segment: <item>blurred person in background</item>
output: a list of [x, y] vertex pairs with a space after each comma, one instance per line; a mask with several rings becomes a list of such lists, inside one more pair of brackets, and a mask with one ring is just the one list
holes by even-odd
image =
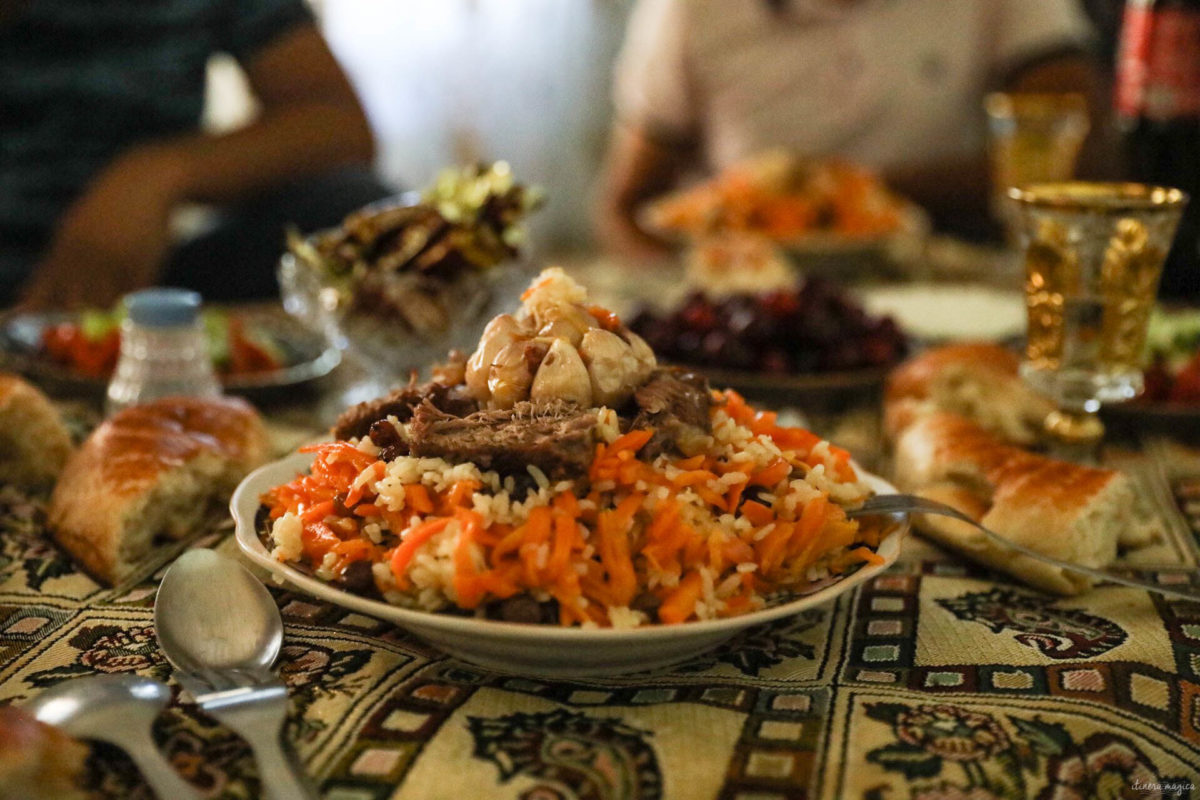
[[1080, 160], [1081, 173], [1110, 170], [1105, 140], [1109, 90], [1091, 52], [1093, 37], [1087, 18], [1072, 0], [637, 0], [615, 73], [615, 124], [600, 187], [597, 231], [607, 244], [630, 255], [652, 257], [665, 253], [665, 243], [637, 225], [638, 210], [646, 200], [674, 188], [695, 171], [717, 172], [765, 150], [784, 147], [803, 157], [839, 156], [877, 171], [888, 185], [926, 208], [938, 228], [978, 238], [993, 230], [988, 217], [989, 176], [983, 98], [989, 91], [1080, 92], [1088, 96], [1093, 132]]
[[[369, 169], [375, 145], [360, 103], [301, 0], [111, 0], [80, 3], [73, 0], [0, 0], [0, 48], [5, 53], [0, 91], [0, 308], [18, 300], [26, 309], [109, 305], [130, 289], [160, 283], [199, 289], [209, 300], [261, 296], [275, 293], [274, 263], [283, 249], [283, 226], [292, 221], [305, 230], [336, 223], [349, 211], [388, 192]], [[250, 125], [220, 136], [200, 130], [208, 58], [219, 51], [233, 55], [244, 70], [261, 111]], [[172, 233], [172, 213], [188, 202], [217, 204], [222, 212], [215, 227], [187, 242], [177, 242]]]

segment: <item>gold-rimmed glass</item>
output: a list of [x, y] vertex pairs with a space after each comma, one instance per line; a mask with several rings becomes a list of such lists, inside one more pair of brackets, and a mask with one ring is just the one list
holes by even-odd
[[1143, 383], [1140, 359], [1163, 265], [1188, 197], [1175, 188], [1128, 183], [1096, 183], [1075, 181], [1029, 185], [1008, 190], [1019, 211], [1021, 246], [1024, 254], [1027, 339], [1021, 375], [1035, 388], [1055, 401], [1059, 409], [1046, 420], [1046, 431], [1055, 441], [1080, 447], [1094, 447], [1104, 435], [1097, 413], [1102, 403], [1127, 400], [1142, 392]]

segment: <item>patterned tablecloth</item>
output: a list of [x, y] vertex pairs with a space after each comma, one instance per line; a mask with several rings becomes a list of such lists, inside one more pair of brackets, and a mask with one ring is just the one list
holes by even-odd
[[[278, 587], [272, 589], [286, 620], [286, 639], [280, 663], [295, 706], [289, 733], [328, 800], [458, 798], [842, 798], [988, 800], [993, 798], [1200, 797], [1200, 680], [1200, 604], [1110, 585], [1075, 599], [1050, 599], [948, 556], [914, 536], [896, 568], [826, 606], [742, 635], [716, 651], [669, 670], [613, 679], [556, 682], [492, 673], [448, 658], [397, 628]], [[156, 643], [151, 612], [160, 565], [113, 589], [102, 588], [83, 575], [44, 536], [40, 501], [9, 489], [0, 489], [0, 702], [20, 702], [61, 681], [97, 673], [133, 672], [169, 681], [172, 673]], [[1184, 584], [1197, 566], [1200, 529], [1200, 467], [1180, 449], [1157, 444], [1126, 464], [1167, 520], [1170, 539], [1146, 557], [1140, 574]], [[197, 710], [178, 693], [155, 727], [156, 738], [177, 768], [209, 797], [258, 797], [254, 764], [244, 743]], [[97, 744], [87, 767], [99, 798], [151, 797], [121, 751]], [[234, 551], [229, 522], [220, 522], [192, 545]]]

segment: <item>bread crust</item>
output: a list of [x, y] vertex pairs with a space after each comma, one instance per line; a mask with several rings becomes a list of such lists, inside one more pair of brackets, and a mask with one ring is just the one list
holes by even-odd
[[0, 373], [0, 483], [9, 483], [32, 488], [48, 487], [53, 484], [69, 455], [72, 447], [70, 434], [50, 400], [36, 387], [15, 375]]
[[[940, 411], [917, 420], [900, 435], [895, 452], [895, 481], [905, 490], [945, 502], [1013, 541], [1052, 557], [1102, 569], [1115, 560], [1124, 531], [1131, 528], [1155, 528], [1143, 532], [1153, 539], [1159, 535], [1155, 522], [1137, 519], [1135, 487], [1119, 472], [1074, 464], [1034, 454], [1000, 440], [969, 419]], [[1017, 554], [988, 540], [984, 534], [962, 523], [931, 517], [917, 518], [917, 528], [944, 545], [1047, 591], [1070, 595], [1088, 589], [1090, 579]]]
[[884, 428], [888, 441], [895, 441], [905, 429], [923, 416], [940, 411], [950, 411], [970, 418], [1008, 441], [1029, 445], [1036, 440], [1042, 421], [1053, 409], [1052, 403], [1029, 388], [1019, 376], [1019, 357], [1010, 350], [993, 343], [968, 342], [933, 348], [899, 365], [889, 376], [885, 386], [884, 407]]
[[[168, 483], [184, 470], [204, 469], [191, 482], [206, 499], [230, 492], [242, 476], [265, 461], [270, 450], [265, 429], [257, 412], [246, 402], [236, 398], [209, 399], [176, 397], [126, 409], [101, 424], [67, 463], [51, 498], [48, 517], [55, 538], [94, 576], [110, 584], [119, 580], [134, 558], [151, 543], [135, 541], [138, 516], [145, 514], [148, 502], [163, 502], [172, 489]], [[184, 532], [173, 529], [170, 534], [177, 537]]]
[[947, 367], [960, 364], [970, 364], [979, 369], [1010, 377], [1017, 377], [1019, 370], [1019, 358], [1010, 350], [993, 343], [981, 342], [964, 342], [933, 348], [904, 362], [893, 371], [888, 382], [888, 398], [906, 396], [927, 397], [929, 382]]

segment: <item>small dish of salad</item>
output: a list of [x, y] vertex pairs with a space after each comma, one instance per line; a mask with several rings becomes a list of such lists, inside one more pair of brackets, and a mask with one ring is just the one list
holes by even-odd
[[1101, 414], [1113, 433], [1137, 438], [1149, 434], [1182, 440], [1200, 442], [1200, 309], [1169, 309], [1157, 308], [1152, 312], [1143, 358], [1144, 392], [1132, 401], [1102, 406]]
[[1149, 323], [1146, 348], [1146, 365], [1144, 371], [1145, 389], [1138, 402], [1149, 404], [1165, 404], [1195, 408], [1200, 413], [1200, 309], [1154, 310]]
[[[212, 363], [227, 391], [249, 393], [257, 390], [296, 385], [328, 374], [340, 360], [340, 351], [277, 309], [227, 309], [208, 307], [201, 314]], [[94, 309], [73, 313], [22, 314], [7, 318], [0, 330], [0, 346], [4, 359], [31, 377], [64, 391], [86, 393], [103, 389], [114, 370], [119, 356], [123, 310], [119, 307], [110, 311]]]

